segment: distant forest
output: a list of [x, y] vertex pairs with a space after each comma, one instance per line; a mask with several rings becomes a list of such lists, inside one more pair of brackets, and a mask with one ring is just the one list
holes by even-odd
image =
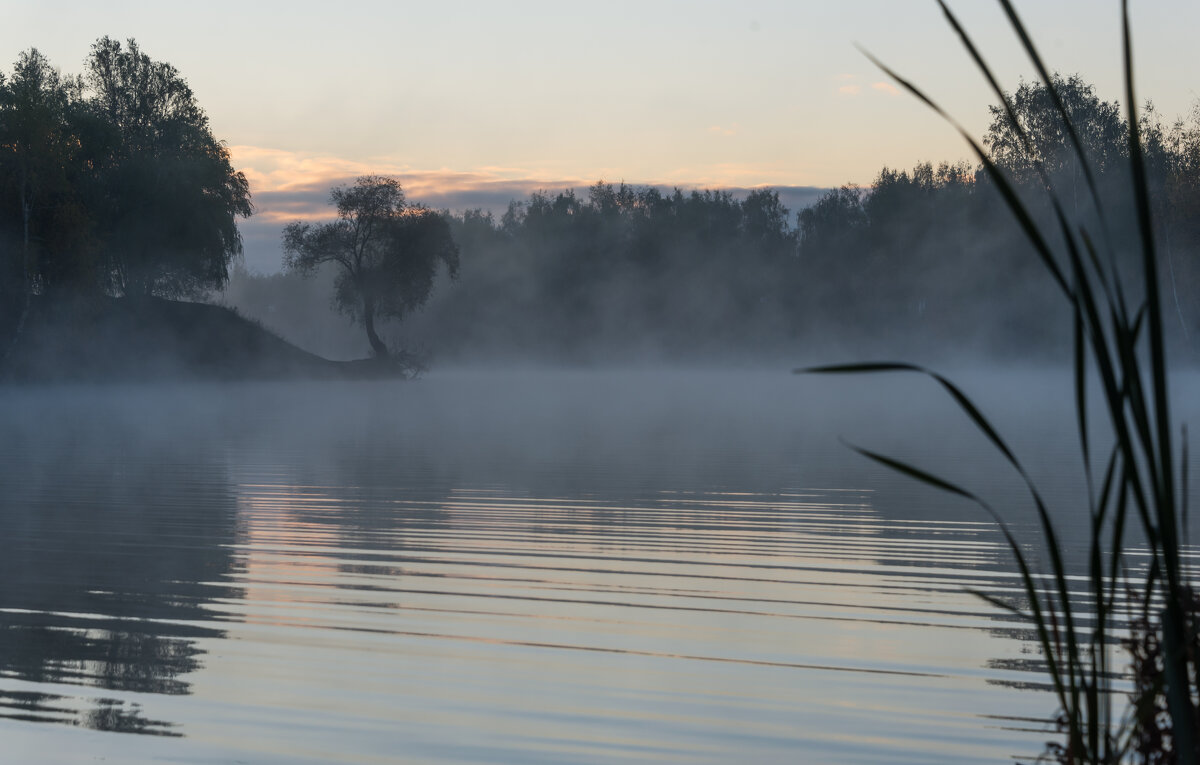
[[[334, 189], [341, 224], [294, 228], [280, 247], [292, 269], [273, 275], [250, 274], [238, 264], [242, 248], [236, 220], [252, 214], [250, 189], [178, 71], [145, 55], [135, 43], [102, 38], [93, 45], [81, 75], [63, 75], [34, 49], [22, 54], [9, 74], [0, 72], [0, 336], [18, 338], [32, 306], [68, 303], [65, 297], [207, 300], [226, 303], [312, 352], [343, 360], [400, 349], [457, 361], [523, 360], [567, 363], [838, 358], [871, 355], [1049, 357], [1065, 344], [1062, 302], [984, 171], [967, 163], [920, 164], [910, 170], [881, 169], [870, 185], [835, 188], [799, 212], [789, 211], [771, 189], [756, 190], [741, 198], [722, 190], [683, 191], [598, 182], [586, 191], [537, 192], [498, 215], [479, 210], [437, 213], [408, 200], [393, 179], [367, 177], [392, 201], [374, 212], [364, 189]], [[1200, 354], [1200, 110], [1168, 124], [1148, 104], [1140, 127], [1148, 159], [1171, 341], [1193, 360]], [[1098, 231], [1097, 211], [1044, 84], [1024, 83], [1010, 96], [1027, 145], [1002, 108], [994, 107], [983, 144], [1036, 212], [1050, 216], [1041, 165], [1069, 215]], [[1073, 75], [1054, 81], [1081, 135], [1119, 262], [1134, 229], [1128, 194], [1129, 130], [1118, 104], [1101, 100], [1093, 87]], [[391, 253], [377, 264], [353, 262], [358, 225], [370, 219], [388, 227]], [[366, 324], [365, 335], [333, 306]]]
[[[921, 164], [910, 170], [882, 169], [867, 188], [850, 185], [827, 192], [815, 204], [793, 215], [770, 189], [755, 191], [740, 199], [720, 190], [662, 192], [655, 188], [598, 182], [582, 197], [571, 191], [537, 193], [511, 204], [500, 218], [477, 209], [447, 216], [462, 254], [459, 280], [437, 284], [428, 305], [389, 330], [394, 342], [460, 361], [512, 358], [564, 362], [764, 358], [906, 353], [953, 359], [973, 354], [1017, 358], [1052, 356], [1066, 341], [1061, 301], [984, 171], [966, 163]], [[1187, 119], [1165, 125], [1150, 105], [1141, 125], [1152, 175], [1169, 329], [1188, 359], [1200, 349], [1200, 106]], [[1037, 210], [1050, 214], [1035, 162], [1043, 163], [1069, 214], [1084, 223], [1096, 217], [1084, 180], [1043, 84], [1025, 83], [1012, 96], [1016, 114], [1033, 141], [1028, 152], [1002, 110], [996, 106], [983, 144]], [[236, 271], [225, 300], [314, 351], [351, 356], [361, 351], [359, 335], [329, 311], [313, 309], [330, 295], [329, 281], [303, 282], [293, 274], [255, 275]], [[1119, 243], [1134, 235], [1128, 200], [1128, 128], [1118, 104], [1101, 100], [1079, 77], [1057, 77], [1055, 84], [1078, 126], [1101, 191], [1107, 224]]]

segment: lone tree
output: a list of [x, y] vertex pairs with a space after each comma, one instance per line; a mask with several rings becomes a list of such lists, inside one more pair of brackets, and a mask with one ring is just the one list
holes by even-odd
[[379, 337], [374, 323], [378, 316], [400, 319], [429, 300], [439, 262], [445, 264], [452, 279], [458, 276], [459, 252], [444, 217], [421, 205], [407, 203], [400, 183], [394, 178], [373, 175], [359, 177], [353, 185], [332, 188], [329, 201], [337, 208], [337, 221], [321, 224], [293, 222], [283, 232], [284, 267], [308, 277], [326, 262], [341, 266], [335, 282], [335, 302], [338, 308], [363, 325], [375, 357], [386, 357], [389, 349]]

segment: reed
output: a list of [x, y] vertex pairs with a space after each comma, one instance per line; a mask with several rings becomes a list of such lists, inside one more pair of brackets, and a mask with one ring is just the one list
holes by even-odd
[[[866, 52], [885, 73], [957, 128], [973, 150], [1068, 305], [1073, 326], [1073, 380], [1079, 442], [1086, 473], [1090, 526], [1087, 575], [1082, 583], [1069, 575], [1053, 517], [1025, 467], [972, 401], [949, 378], [913, 364], [888, 362], [825, 366], [796, 371], [810, 373], [910, 372], [926, 375], [942, 387], [1026, 483], [1036, 511], [1050, 569], [1047, 577], [1035, 574], [1026, 553], [999, 512], [973, 492], [905, 462], [862, 448], [852, 446], [866, 457], [913, 478], [976, 503], [994, 519], [1007, 543], [1023, 581], [1024, 599], [1014, 604], [979, 592], [979, 596], [1028, 620], [1034, 627], [1060, 711], [1056, 718], [1063, 738], [1046, 753], [1062, 763], [1197, 763], [1200, 644], [1197, 638], [1197, 600], [1183, 563], [1187, 501], [1185, 429], [1177, 453], [1168, 395], [1168, 375], [1154, 231], [1137, 104], [1127, 0], [1123, 0], [1123, 56], [1132, 181], [1127, 202], [1137, 219], [1139, 272], [1131, 277], [1120, 273], [1106, 210], [1075, 126], [1034, 43], [1009, 0], [998, 0], [1013, 30], [1051, 96], [1081, 167], [1095, 220], [1090, 228], [1068, 218], [1045, 168], [1038, 168], [1052, 211], [1052, 223], [1044, 230], [1014, 187], [973, 137], [920, 89]], [[943, 0], [937, 0], [944, 16], [1004, 107], [1021, 140], [1031, 147], [1003, 90], [970, 36]], [[1098, 390], [1113, 444], [1096, 453], [1097, 435], [1089, 431], [1089, 399]], [[1141, 525], [1150, 563], [1136, 570], [1126, 565], [1130, 524]], [[1123, 587], [1136, 594], [1137, 613], [1118, 615]]]

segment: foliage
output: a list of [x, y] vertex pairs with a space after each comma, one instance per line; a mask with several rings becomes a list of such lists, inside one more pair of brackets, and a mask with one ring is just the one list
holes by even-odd
[[20, 270], [23, 292], [57, 290], [182, 297], [224, 285], [230, 261], [242, 251], [236, 220], [253, 212], [246, 178], [232, 168], [228, 149], [212, 135], [207, 118], [184, 79], [172, 65], [151, 60], [132, 39], [124, 45], [105, 36], [93, 45], [83, 76], [63, 78], [36, 49], [21, 54], [10, 77], [0, 79], [0, 244], [9, 254], [3, 262], [8, 284]]
[[1079, 160], [1056, 108], [1054, 95], [1060, 100], [1072, 124], [1078, 126], [1077, 133], [1086, 159], [1098, 175], [1127, 167], [1129, 127], [1122, 117], [1119, 104], [1100, 100], [1094, 88], [1075, 74], [1067, 78], [1055, 72], [1049, 82], [1022, 83], [1007, 99], [1012, 111], [1012, 117], [1003, 105], [990, 106], [992, 121], [983, 142], [997, 166], [1005, 170], [1020, 185], [1039, 183], [1043, 172], [1062, 191], [1073, 191], [1076, 178], [1082, 184]]
[[374, 354], [380, 358], [388, 355], [387, 345], [379, 338], [375, 325], [376, 316], [400, 319], [429, 300], [438, 265], [444, 263], [452, 279], [458, 276], [458, 248], [444, 217], [420, 205], [409, 205], [397, 180], [380, 176], [361, 176], [353, 186], [338, 186], [331, 191], [330, 200], [337, 210], [337, 220], [319, 225], [299, 221], [289, 224], [283, 232], [284, 267], [308, 275], [325, 263], [334, 263], [341, 267], [335, 283], [335, 301], [339, 309], [363, 324]]
[[[939, 0], [945, 15], [998, 96], [1013, 139], [1050, 199], [1053, 236], [1045, 231], [998, 162], [962, 130], [1070, 310], [1074, 342], [1074, 382], [1080, 444], [1087, 477], [1091, 527], [1088, 570], [1081, 589], [1063, 563], [1063, 546], [1048, 508], [1021, 463], [974, 404], [946, 378], [912, 364], [882, 363], [816, 368], [817, 372], [911, 371], [927, 374], [944, 387], [977, 427], [1027, 483], [1038, 514], [1051, 568], [1048, 587], [1031, 569], [1027, 555], [998, 513], [973, 493], [914, 466], [862, 448], [862, 454], [914, 478], [979, 503], [997, 522], [1017, 563], [1024, 590], [1023, 603], [987, 599], [1028, 619], [1035, 629], [1060, 711], [1057, 719], [1065, 740], [1051, 745], [1047, 754], [1062, 763], [1196, 762], [1200, 664], [1197, 601], [1184, 564], [1187, 450], [1177, 454], [1173, 443], [1155, 225], [1152, 219], [1152, 183], [1146, 167], [1154, 155], [1143, 141], [1135, 98], [1128, 14], [1124, 15], [1128, 185], [1124, 202], [1137, 220], [1136, 275], [1123, 273], [1094, 167], [1088, 136], [1106, 132], [1085, 120], [1106, 120], [1104, 111], [1073, 112], [1069, 104], [1080, 89], [1049, 74], [1009, 0], [999, 0], [1041, 78], [1043, 95], [1059, 119], [1057, 131], [1022, 121], [1021, 99], [1008, 99], [952, 12]], [[1126, 640], [1134, 682], [1125, 712], [1113, 711], [1121, 696], [1113, 682], [1120, 674], [1110, 661], [1122, 629], [1116, 612], [1119, 589], [1130, 586], [1141, 609], [1129, 625]], [[1098, 379], [1113, 446], [1102, 456], [1092, 452], [1098, 441], [1089, 430], [1090, 381]], [[1099, 226], [1093, 229], [1070, 219], [1076, 189], [1065, 185], [1059, 169], [1074, 165]], [[1128, 558], [1127, 524], [1139, 523], [1148, 547], [1149, 565], [1135, 569]], [[1063, 160], [1060, 150], [1047, 151], [1037, 143], [1046, 133], [1060, 136], [1073, 157]], [[944, 117], [946, 113], [917, 88], [880, 64], [896, 81]], [[1174, 464], [1177, 457], [1184, 467], [1176, 477]]]
[[249, 216], [252, 211], [246, 178], [232, 168], [228, 149], [212, 136], [207, 118], [187, 84], [171, 64], [153, 61], [131, 40], [125, 46], [105, 36], [93, 46], [84, 77], [90, 93], [88, 115], [92, 121], [97, 184], [103, 188], [98, 214], [102, 254], [122, 293], [180, 295], [220, 286], [227, 280], [229, 259], [242, 251], [235, 218]]
[[79, 105], [79, 83], [62, 77], [39, 52], [33, 49], [20, 55], [9, 78], [0, 77], [0, 220], [6, 225], [4, 270], [6, 293], [19, 294], [49, 280], [62, 278], [71, 270], [71, 257], [86, 246], [87, 231], [78, 224], [81, 203], [77, 186], [79, 145], [68, 124]]

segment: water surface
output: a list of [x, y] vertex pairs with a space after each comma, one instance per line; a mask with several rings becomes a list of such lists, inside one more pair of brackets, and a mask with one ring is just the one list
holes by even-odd
[[[1017, 533], [1035, 538], [1020, 487], [937, 393], [918, 381], [799, 379], [780, 372], [440, 372], [411, 383], [185, 385], [9, 389], [0, 414], [0, 734], [16, 762], [78, 762], [82, 754], [122, 762], [808, 762], [873, 763], [994, 762], [1039, 754], [1053, 709], [1025, 629], [965, 591], [1017, 592], [1001, 538], [980, 512], [873, 468], [839, 442], [839, 436], [935, 465], [1010, 509]], [[1065, 379], [1045, 373], [969, 378], [1026, 454], [1069, 529], [1078, 522], [1078, 474]]]

